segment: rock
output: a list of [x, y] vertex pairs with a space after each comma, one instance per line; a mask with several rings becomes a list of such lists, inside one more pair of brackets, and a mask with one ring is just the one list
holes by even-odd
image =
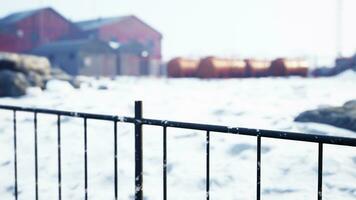
[[67, 81], [69, 83], [75, 88], [80, 88], [81, 83], [78, 79], [67, 74], [59, 68], [51, 68], [50, 63], [47, 58], [38, 56], [20, 54], [12, 53], [0, 52], [0, 71], [1, 75], [0, 84], [0, 97], [8, 96], [12, 97], [24, 95], [26, 94], [26, 89], [30, 86], [45, 89], [48, 81], [53, 80]]
[[69, 75], [65, 72], [59, 68], [55, 67], [56, 68], [52, 68], [50, 72], [50, 75], [46, 77], [46, 83], [50, 80], [55, 80], [66, 81], [70, 83], [73, 87], [77, 89], [80, 88], [81, 82], [80, 80], [75, 77]]
[[72, 88], [79, 89], [81, 86], [82, 82], [78, 79], [74, 77], [70, 80], [69, 79], [69, 83], [74, 87]]
[[27, 74], [31, 71], [37, 73], [41, 75], [49, 75], [51, 70], [51, 66], [49, 60], [45, 57], [29, 55], [12, 53], [2, 52], [0, 52], [0, 70], [4, 70], [5, 69], [20, 72]]
[[310, 122], [321, 123], [335, 126], [341, 128], [348, 129], [356, 132], [356, 100], [352, 100], [345, 103], [343, 106], [339, 107], [332, 107], [315, 109], [315, 110], [306, 111], [302, 113], [295, 118], [295, 121], [300, 122]]
[[24, 74], [21, 73], [8, 70], [1, 70], [0, 73], [0, 97], [18, 97], [26, 94], [26, 91], [29, 86], [29, 84]]
[[342, 57], [338, 58], [335, 60], [335, 64], [334, 66], [329, 68], [327, 67], [320, 67], [313, 70], [311, 74], [316, 77], [333, 76], [343, 73], [343, 72], [351, 70], [356, 71], [356, 54], [350, 57]]
[[[45, 77], [49, 75], [51, 67], [49, 62], [47, 58], [43, 57], [20, 54], [0, 52], [0, 72], [4, 72], [4, 74], [9, 74], [10, 71], [14, 72], [10, 74], [18, 74], [15, 76], [13, 75], [6, 77], [7, 85], [14, 84], [12, 87], [19, 88], [16, 81], [16, 79], [11, 81], [12, 78], [18, 78], [20, 75], [22, 81], [27, 83], [26, 88], [29, 86], [35, 87], [39, 87], [43, 89], [45, 85]], [[24, 95], [26, 90], [25, 89], [21, 89], [22, 92], [18, 93]], [[25, 85], [20, 87], [21, 88], [25, 88]], [[23, 81], [23, 76], [26, 79]], [[8, 96], [14, 96], [13, 94]]]
[[46, 88], [45, 87], [45, 81], [44, 77], [34, 72], [30, 71], [27, 75], [26, 77], [30, 85], [30, 86], [34, 87], [38, 87], [42, 89]]
[[319, 77], [323, 77], [332, 76], [336, 75], [334, 68], [322, 67], [318, 68], [317, 68], [311, 71], [312, 76]]
[[50, 72], [50, 77], [54, 79], [63, 80], [68, 80], [72, 78], [72, 77], [65, 72], [61, 69], [57, 67], [53, 67]]
[[100, 85], [99, 87], [98, 85], [98, 90], [108, 90], [108, 86], [104, 85]]
[[352, 109], [356, 110], [356, 100], [351, 100], [347, 102], [342, 106], [347, 109]]
[[337, 58], [335, 61], [335, 65], [334, 70], [335, 74], [339, 74], [349, 69], [352, 69], [355, 65], [355, 56], [351, 56], [353, 57], [345, 57]]

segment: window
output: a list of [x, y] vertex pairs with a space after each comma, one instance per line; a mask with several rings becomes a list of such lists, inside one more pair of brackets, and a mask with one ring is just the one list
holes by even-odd
[[84, 61], [84, 67], [88, 67], [92, 65], [92, 59], [88, 56], [86, 57], [85, 57], [83, 61]]

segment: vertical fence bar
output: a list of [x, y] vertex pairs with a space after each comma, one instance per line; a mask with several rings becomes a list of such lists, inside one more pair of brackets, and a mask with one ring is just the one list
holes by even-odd
[[34, 145], [35, 161], [35, 196], [36, 198], [34, 199], [38, 200], [38, 146], [37, 129], [37, 112], [34, 112]]
[[165, 125], [163, 128], [163, 200], [167, 200], [167, 128]]
[[16, 110], [13, 110], [13, 123], [14, 141], [13, 140], [14, 144], [14, 194], [15, 200], [19, 199], [18, 198], [18, 192], [17, 175], [17, 134], [16, 117]]
[[257, 200], [260, 200], [261, 190], [261, 137], [259, 134], [257, 137], [257, 189], [256, 194]]
[[117, 121], [114, 121], [114, 155], [115, 153], [114, 158], [114, 168], [115, 166], [114, 173], [114, 182], [115, 200], [119, 199], [118, 198], [118, 170], [117, 172], [118, 168], [117, 153]]
[[209, 195], [210, 191], [210, 131], [207, 131], [206, 136], [206, 199], [209, 200], [210, 198], [210, 193]]
[[57, 138], [58, 154], [58, 198], [59, 200], [63, 199], [61, 197], [61, 117], [58, 113], [57, 118]]
[[84, 118], [84, 190], [85, 200], [89, 199], [88, 198], [88, 170], [87, 153], [87, 118]]
[[135, 200], [143, 200], [143, 161], [142, 156], [143, 158], [142, 143], [142, 123], [138, 120], [142, 119], [142, 102], [140, 101], [136, 101], [135, 104], [135, 119], [137, 120], [135, 126]]
[[316, 199], [321, 200], [322, 200], [322, 181], [323, 165], [323, 143], [319, 143], [318, 154], [318, 198]]

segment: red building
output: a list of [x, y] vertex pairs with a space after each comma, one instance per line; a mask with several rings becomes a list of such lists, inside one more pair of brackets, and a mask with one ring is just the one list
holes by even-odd
[[[84, 21], [76, 23], [76, 24], [82, 31], [81, 37], [89, 39], [98, 39], [104, 41], [116, 43], [119, 45], [120, 49], [118, 60], [118, 73], [124, 75], [146, 75], [150, 74], [152, 75], [159, 74], [161, 61], [161, 44], [162, 34], [135, 16], [131, 15], [129, 16], [107, 18], [101, 18], [93, 20]], [[126, 68], [130, 66], [130, 69]]]
[[48, 7], [49, 8], [43, 8], [32, 10], [14, 13], [0, 19], [0, 51], [17, 52], [27, 52], [34, 48], [47, 43], [65, 38], [78, 33], [79, 29], [73, 24], [53, 9]]
[[[66, 40], [66, 44], [71, 42], [75, 43], [78, 39], [85, 40], [96, 40], [107, 43], [113, 50], [115, 54], [117, 63], [116, 70], [119, 75], [161, 75], [161, 46], [162, 34], [144, 22], [133, 15], [120, 17], [104, 18], [73, 23], [51, 8], [42, 8], [33, 10], [14, 13], [0, 19], [0, 51], [15, 52], [19, 53], [24, 52], [29, 53], [38, 48], [51, 43], [58, 44], [58, 41]], [[44, 56], [46, 52], [41, 52]], [[69, 54], [76, 54], [74, 52]]]

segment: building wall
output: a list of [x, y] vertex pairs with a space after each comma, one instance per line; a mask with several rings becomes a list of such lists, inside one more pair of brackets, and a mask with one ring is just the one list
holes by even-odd
[[118, 55], [119, 57], [118, 69], [119, 69], [118, 73], [119, 75], [128, 76], [137, 76], [141, 75], [140, 64], [140, 58], [137, 56], [130, 54], [128, 54], [122, 53]]
[[22, 44], [19, 41], [18, 43], [19, 38], [15, 35], [17, 34], [8, 34], [0, 33], [0, 51], [15, 52], [20, 52]]
[[131, 16], [124, 20], [120, 21], [116, 23], [101, 27], [98, 31], [98, 37], [103, 40], [110, 41], [114, 40], [121, 43], [126, 43], [132, 41], [136, 41], [147, 47], [151, 47], [150, 48], [149, 56], [154, 59], [161, 59], [161, 42], [162, 36], [140, 20], [133, 16]]
[[80, 56], [79, 58], [77, 52], [47, 52], [45, 53], [41, 53], [40, 55], [47, 57], [50, 61], [52, 65], [52, 66], [59, 67], [67, 73], [74, 76], [79, 75], [79, 66], [81, 63]]
[[160, 76], [164, 74], [162, 71], [161, 61], [157, 59], [150, 59], [149, 62], [149, 75], [152, 76]]
[[117, 73], [116, 70], [116, 58], [115, 54], [91, 54], [83, 53], [80, 57], [81, 63], [79, 66], [79, 73], [80, 75], [93, 76], [98, 76], [115, 77]]
[[[63, 17], [50, 8], [49, 8], [36, 12], [34, 15], [24, 19], [16, 24], [12, 25], [12, 27], [6, 27], [11, 30], [0, 35], [0, 50], [4, 51], [17, 52], [26, 52], [36, 47], [62, 38], [70, 34], [73, 34], [79, 31], [73, 24], [68, 21]], [[12, 43], [9, 45], [9, 41]]]

